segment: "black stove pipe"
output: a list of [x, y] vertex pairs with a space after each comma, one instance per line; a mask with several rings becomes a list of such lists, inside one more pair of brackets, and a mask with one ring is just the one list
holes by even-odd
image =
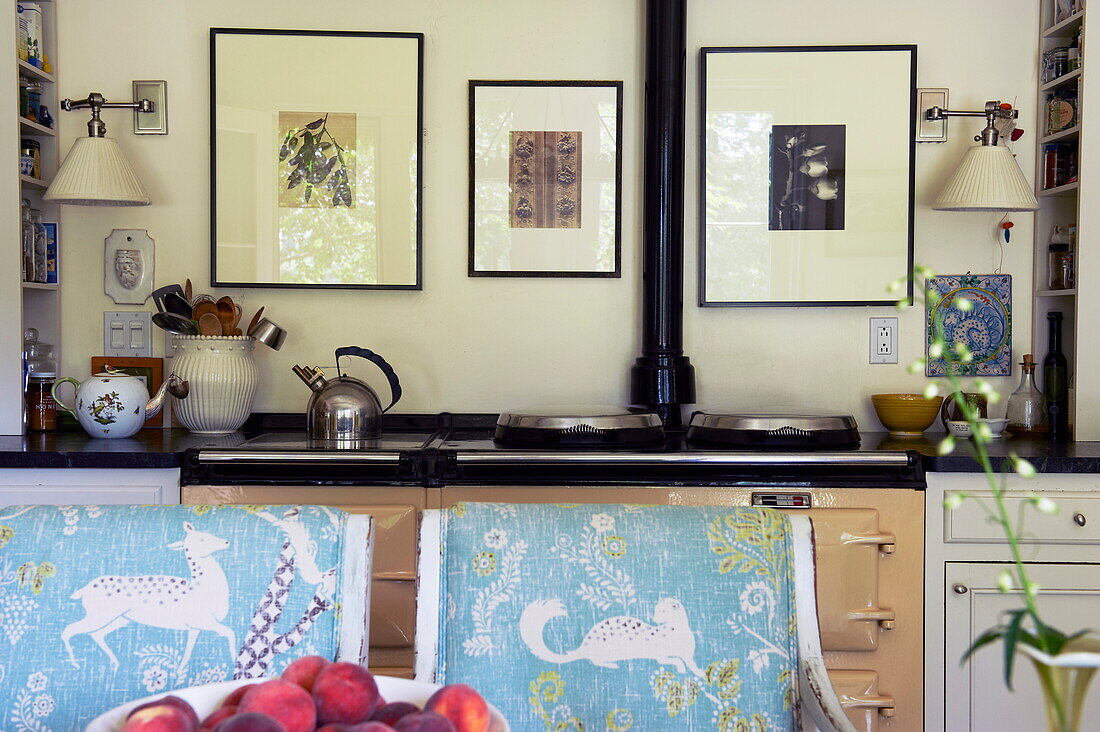
[[631, 403], [643, 405], [659, 414], [668, 430], [682, 427], [681, 405], [695, 402], [694, 368], [683, 353], [683, 253], [685, 122], [686, 0], [646, 0], [646, 69], [644, 153], [643, 236], [643, 348], [631, 371]]

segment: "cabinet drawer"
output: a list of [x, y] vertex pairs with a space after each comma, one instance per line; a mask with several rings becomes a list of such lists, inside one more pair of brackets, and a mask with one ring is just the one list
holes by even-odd
[[[1100, 495], [1095, 493], [1055, 492], [1044, 494], [1056, 502], [1060, 510], [1054, 514], [1042, 514], [1027, 505], [1028, 493], [1010, 492], [1004, 498], [1008, 515], [1013, 521], [1023, 510], [1025, 518], [1023, 543], [1100, 545]], [[948, 543], [983, 543], [1000, 544], [1007, 543], [1002, 528], [988, 520], [985, 513], [975, 500], [967, 499], [955, 510], [945, 510], [944, 540]], [[992, 507], [992, 494], [988, 491], [970, 492]]]

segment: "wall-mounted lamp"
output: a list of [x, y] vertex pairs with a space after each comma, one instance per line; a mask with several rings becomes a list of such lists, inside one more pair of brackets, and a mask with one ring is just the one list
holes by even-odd
[[986, 127], [974, 138], [979, 144], [969, 148], [933, 205], [935, 210], [968, 211], [1014, 211], [1037, 210], [1038, 204], [1031, 187], [1009, 149], [999, 143], [1000, 134], [996, 126], [997, 120], [1009, 120], [1018, 118], [1018, 110], [998, 101], [987, 101], [984, 111], [956, 111], [934, 106], [924, 111], [924, 119], [931, 121], [944, 120], [949, 117], [986, 117]]
[[[136, 91], [139, 84], [158, 84], [160, 93], [158, 104], [144, 97], [131, 102], [108, 102], [101, 94], [93, 92], [81, 100], [64, 99], [60, 106], [66, 111], [91, 109], [91, 118], [88, 124], [88, 136], [76, 140], [45, 194], [44, 199], [52, 202], [79, 205], [133, 206], [150, 204], [150, 199], [116, 141], [106, 136], [106, 126], [99, 115], [103, 109], [132, 109], [135, 113], [135, 133], [148, 134], [151, 129], [162, 130], [159, 134], [167, 134], [164, 104], [166, 82], [134, 82]], [[139, 121], [143, 117], [153, 118], [155, 122]]]

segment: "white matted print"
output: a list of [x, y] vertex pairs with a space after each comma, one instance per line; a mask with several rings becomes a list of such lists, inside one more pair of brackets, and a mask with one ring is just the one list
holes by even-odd
[[887, 284], [912, 270], [913, 129], [915, 46], [846, 46], [834, 47], [702, 48], [700, 305], [860, 305], [895, 302], [886, 292]]
[[620, 277], [621, 157], [623, 83], [619, 81], [470, 81], [470, 105], [469, 276], [497, 276]]

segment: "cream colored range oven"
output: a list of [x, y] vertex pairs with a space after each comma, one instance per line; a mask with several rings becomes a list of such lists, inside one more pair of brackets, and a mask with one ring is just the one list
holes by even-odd
[[374, 567], [370, 658], [372, 667], [384, 674], [411, 676], [414, 627], [417, 517], [419, 509], [446, 507], [461, 501], [628, 503], [683, 505], [759, 505], [808, 514], [814, 522], [818, 565], [817, 590], [823, 647], [833, 683], [857, 729], [914, 732], [922, 729], [924, 491], [910, 488], [844, 488], [726, 487], [473, 485], [430, 488], [407, 486], [183, 486], [184, 504], [315, 503], [375, 515], [378, 534]]

